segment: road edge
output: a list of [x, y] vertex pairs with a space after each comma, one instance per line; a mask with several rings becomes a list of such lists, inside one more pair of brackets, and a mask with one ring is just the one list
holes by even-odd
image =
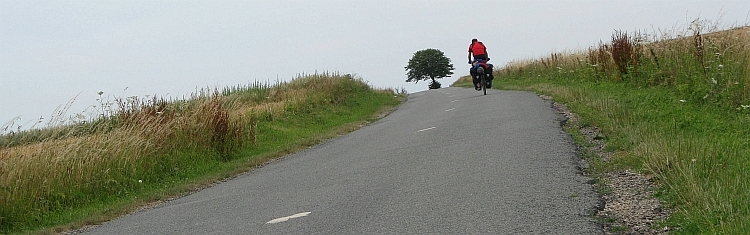
[[667, 234], [676, 228], [664, 227], [657, 229], [653, 228], [660, 222], [667, 219], [671, 213], [660, 200], [654, 197], [658, 185], [648, 176], [629, 170], [619, 171], [599, 174], [590, 172], [585, 154], [592, 154], [603, 162], [607, 162], [615, 153], [605, 151], [606, 143], [603, 139], [601, 131], [596, 127], [581, 125], [576, 114], [570, 111], [565, 104], [555, 102], [553, 97], [537, 94], [541, 98], [551, 103], [553, 109], [565, 117], [561, 123], [562, 127], [568, 126], [565, 131], [578, 131], [586, 143], [575, 143], [578, 154], [580, 172], [585, 175], [594, 179], [590, 183], [597, 189], [600, 199], [595, 211], [591, 215], [600, 222], [605, 234]]

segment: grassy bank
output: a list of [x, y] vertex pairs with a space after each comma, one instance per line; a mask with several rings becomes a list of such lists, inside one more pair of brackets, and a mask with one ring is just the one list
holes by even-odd
[[271, 159], [355, 129], [363, 123], [374, 118], [375, 114], [400, 103], [400, 96], [391, 90], [374, 90], [361, 80], [346, 76], [324, 74], [306, 76], [275, 85], [257, 84], [201, 92], [186, 100], [142, 99], [132, 97], [115, 100], [117, 110], [107, 112], [106, 117], [85, 122], [0, 136], [0, 233], [61, 230], [103, 221], [132, 210], [137, 206], [183, 193], [205, 184], [237, 174]]
[[[673, 213], [669, 219], [661, 224], [677, 228], [672, 234], [746, 234], [750, 229], [750, 126], [750, 27], [719, 30], [704, 21], [696, 21], [679, 34], [691, 36], [683, 37], [667, 35], [654, 36], [641, 33], [614, 32], [611, 41], [581, 51], [553, 54], [544, 58], [513, 61], [497, 71], [495, 86], [501, 89], [529, 90], [554, 97], [555, 101], [567, 104], [569, 108], [580, 116], [582, 124], [601, 128], [609, 151], [615, 154], [606, 162], [593, 160], [592, 169], [599, 173], [632, 169], [651, 176], [661, 187], [656, 196], [664, 200]], [[468, 77], [455, 82], [457, 86], [471, 86]]]

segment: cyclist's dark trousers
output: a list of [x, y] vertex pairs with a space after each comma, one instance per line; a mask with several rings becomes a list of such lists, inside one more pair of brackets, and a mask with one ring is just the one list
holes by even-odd
[[483, 54], [479, 55], [474, 55], [474, 59], [475, 61], [481, 59], [484, 61], [487, 61], [488, 60], [488, 56], [486, 54]]

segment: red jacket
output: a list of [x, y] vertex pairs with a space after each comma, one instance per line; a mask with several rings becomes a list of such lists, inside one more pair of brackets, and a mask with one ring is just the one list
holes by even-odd
[[475, 42], [470, 45], [469, 48], [468, 52], [474, 53], [473, 54], [474, 56], [487, 54], [486, 49], [486, 48], [482, 42]]

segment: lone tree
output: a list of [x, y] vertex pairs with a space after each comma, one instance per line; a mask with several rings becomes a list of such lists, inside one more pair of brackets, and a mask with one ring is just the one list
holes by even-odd
[[436, 89], [441, 87], [441, 84], [435, 80], [438, 79], [448, 77], [453, 74], [454, 66], [450, 63], [450, 59], [446, 57], [442, 51], [430, 48], [430, 49], [421, 50], [414, 53], [413, 57], [409, 60], [408, 65], [404, 68], [407, 72], [407, 78], [406, 82], [415, 82], [415, 84], [422, 80], [431, 80], [429, 87], [431, 89]]

